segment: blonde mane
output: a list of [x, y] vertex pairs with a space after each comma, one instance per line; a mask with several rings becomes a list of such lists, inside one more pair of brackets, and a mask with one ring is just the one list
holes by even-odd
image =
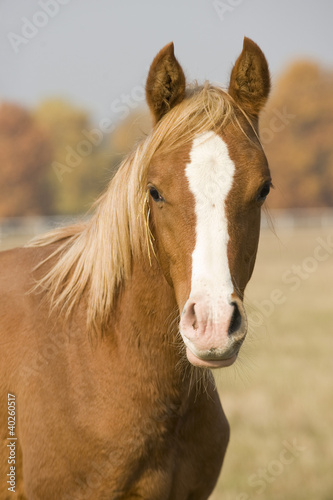
[[206, 84], [201, 87], [194, 87], [188, 90], [185, 99], [166, 114], [154, 128], [148, 137], [138, 145], [137, 149], [124, 160], [105, 192], [95, 204], [95, 211], [92, 217], [87, 223], [58, 229], [36, 238], [29, 243], [29, 247], [39, 247], [57, 243], [57, 248], [38, 267], [51, 259], [57, 258], [51, 268], [37, 283], [35, 289], [45, 290], [49, 298], [51, 310], [59, 309], [68, 317], [85, 293], [87, 293], [87, 323], [89, 332], [102, 333], [107, 325], [117, 292], [124, 280], [130, 277], [133, 259], [152, 249], [148, 221], [147, 175], [152, 158], [157, 151], [173, 151], [180, 146], [193, 140], [194, 136], [209, 130], [218, 130], [229, 121], [233, 121], [244, 132], [236, 116], [238, 108], [228, 94], [219, 88]]

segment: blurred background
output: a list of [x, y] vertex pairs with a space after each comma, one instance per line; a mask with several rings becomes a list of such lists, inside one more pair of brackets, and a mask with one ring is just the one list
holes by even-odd
[[237, 365], [221, 371], [215, 377], [231, 427], [232, 436], [224, 467], [212, 499], [333, 500], [332, 384], [333, 380], [333, 289], [333, 37], [332, 33], [333, 3], [329, 0], [310, 1], [218, 0], [121, 1], [55, 0], [0, 0], [1, 49], [0, 108], [0, 250], [23, 244], [33, 236], [57, 224], [65, 224], [86, 212], [108, 183], [122, 159], [152, 127], [144, 101], [144, 86], [149, 66], [157, 52], [168, 42], [174, 41], [176, 55], [183, 67], [188, 81], [211, 81], [227, 88], [231, 67], [241, 51], [244, 35], [252, 38], [262, 48], [269, 62], [272, 76], [272, 93], [260, 124], [262, 141], [269, 161], [275, 188], [268, 200], [255, 272], [247, 292], [249, 334]]

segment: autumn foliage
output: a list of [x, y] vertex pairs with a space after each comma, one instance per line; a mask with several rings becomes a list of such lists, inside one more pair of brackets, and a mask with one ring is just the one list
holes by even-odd
[[42, 185], [41, 180], [52, 159], [50, 141], [44, 130], [38, 126], [29, 112], [15, 104], [3, 103], [0, 107], [0, 216], [13, 216], [38, 213], [48, 210], [49, 198], [46, 191], [46, 187]]
[[74, 214], [87, 211], [108, 182], [114, 167], [115, 159], [111, 149], [109, 137], [93, 127], [86, 112], [58, 99], [51, 99], [43, 102], [35, 111], [34, 115], [36, 122], [47, 130], [53, 153], [52, 158], [44, 172], [45, 182], [49, 187], [51, 200], [52, 214]]
[[316, 63], [306, 62], [297, 62], [290, 67], [276, 83], [267, 107], [261, 121], [261, 135], [272, 173], [273, 181], [275, 188], [269, 198], [269, 206], [277, 208], [310, 207], [325, 207], [333, 205], [333, 73], [321, 68]]

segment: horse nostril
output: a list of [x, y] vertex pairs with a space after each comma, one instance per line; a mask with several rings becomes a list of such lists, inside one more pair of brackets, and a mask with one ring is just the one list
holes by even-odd
[[232, 304], [234, 307], [233, 313], [230, 322], [228, 330], [228, 335], [232, 335], [234, 333], [238, 331], [241, 325], [242, 319], [238, 306], [234, 301]]
[[198, 328], [197, 319], [195, 309], [195, 304], [193, 303], [190, 307], [190, 312], [192, 323], [192, 328], [195, 330], [199, 329]]
[[186, 309], [185, 307], [182, 314], [183, 320], [186, 325], [194, 330], [198, 330], [198, 325], [196, 313], [195, 308], [196, 304], [197, 303], [193, 302], [188, 304], [187, 305]]

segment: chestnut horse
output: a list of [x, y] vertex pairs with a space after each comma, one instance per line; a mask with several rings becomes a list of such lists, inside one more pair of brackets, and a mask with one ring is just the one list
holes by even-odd
[[48, 233], [23, 248], [2, 252], [0, 257], [1, 417], [0, 498], [55, 499], [88, 499], [205, 500], [211, 494], [219, 475], [229, 438], [229, 427], [221, 406], [210, 368], [229, 366], [235, 361], [246, 334], [247, 324], [243, 303], [244, 290], [253, 270], [259, 237], [261, 207], [270, 189], [270, 173], [258, 135], [258, 116], [268, 96], [270, 85], [268, 65], [259, 46], [245, 38], [243, 49], [232, 70], [228, 91], [208, 84], [186, 88], [184, 73], [175, 56], [172, 42], [161, 50], [150, 67], [146, 87], [147, 102], [154, 120], [153, 130], [122, 163], [88, 222]]

